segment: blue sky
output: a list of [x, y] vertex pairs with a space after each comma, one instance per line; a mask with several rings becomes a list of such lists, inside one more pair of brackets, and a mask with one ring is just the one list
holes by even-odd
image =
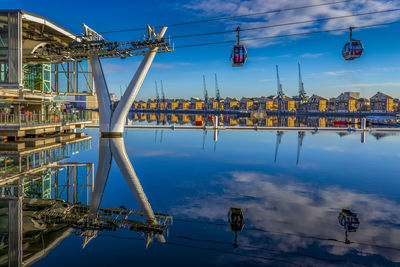
[[[384, 27], [355, 30], [354, 37], [363, 41], [365, 48], [364, 56], [358, 60], [350, 62], [344, 61], [341, 55], [342, 47], [349, 37], [347, 32], [315, 34], [298, 37], [269, 39], [247, 42], [248, 52], [248, 61], [243, 68], [231, 68], [229, 57], [233, 43], [210, 46], [177, 49], [171, 53], [158, 54], [137, 97], [143, 99], [155, 96], [154, 81], [163, 80], [166, 97], [203, 97], [202, 75], [205, 74], [210, 97], [215, 95], [214, 73], [217, 73], [222, 97], [236, 97], [270, 95], [276, 93], [275, 65], [279, 64], [281, 81], [285, 93], [290, 96], [296, 95], [298, 88], [297, 61], [302, 63], [303, 82], [308, 95], [314, 93], [327, 97], [333, 97], [344, 91], [359, 91], [363, 97], [370, 97], [377, 91], [382, 91], [396, 97], [400, 97], [400, 23]], [[81, 23], [85, 23], [99, 32], [120, 29], [143, 27], [147, 24], [154, 25], [162, 25], [216, 17], [238, 15], [299, 6], [331, 2], [327, 0], [266, 0], [244, 1], [233, 0], [147, 1], [70, 1], [58, 4], [46, 0], [38, 2], [23, 0], [4, 0], [1, 8], [19, 8], [43, 16], [76, 33], [82, 33]], [[239, 25], [243, 28], [337, 16], [396, 8], [400, 7], [400, 1], [368, 0], [361, 0], [343, 4], [304, 9], [239, 19], [172, 27], [167, 30], [167, 36], [218, 31], [231, 29]], [[314, 30], [323, 30], [382, 23], [400, 20], [400, 11], [395, 12], [292, 26], [279, 27], [243, 33], [244, 38], [279, 35]], [[126, 87], [141, 59], [141, 57], [124, 59], [110, 59], [102, 61], [110, 91], [120, 95], [120, 86]], [[178, 39], [174, 41], [175, 45], [180, 45], [228, 40], [234, 40], [235, 34]], [[103, 34], [107, 40], [134, 40], [141, 37], [142, 32]]]

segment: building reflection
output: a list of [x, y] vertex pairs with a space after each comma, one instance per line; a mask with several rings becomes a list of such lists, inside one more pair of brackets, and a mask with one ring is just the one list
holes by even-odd
[[[66, 238], [72, 234], [82, 237], [82, 249], [103, 231], [114, 231], [121, 228], [128, 229], [133, 232], [142, 233], [145, 237], [145, 248], [156, 238], [159, 242], [165, 242], [165, 233], [168, 229], [167, 224], [172, 221], [172, 217], [167, 215], [154, 213], [126, 153], [125, 146], [122, 138], [112, 139], [100, 139], [99, 162], [95, 180], [93, 163], [73, 162], [63, 161], [73, 155], [91, 148], [91, 139], [67, 144], [50, 149], [41, 150], [37, 149], [31, 153], [19, 155], [7, 155], [3, 153], [0, 159], [0, 228], [0, 266], [28, 266], [39, 260]], [[139, 205], [140, 210], [126, 208], [122, 206], [117, 208], [105, 208], [100, 206], [101, 201], [108, 178], [112, 158], [113, 156], [121, 170], [127, 183]]]

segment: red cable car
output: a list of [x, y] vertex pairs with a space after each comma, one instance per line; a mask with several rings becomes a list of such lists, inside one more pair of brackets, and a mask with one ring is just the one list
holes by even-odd
[[364, 48], [362, 42], [359, 40], [354, 40], [352, 37], [352, 33], [353, 27], [350, 27], [350, 42], [347, 42], [344, 46], [342, 52], [342, 54], [345, 60], [351, 60], [358, 59], [362, 54], [364, 50]]
[[237, 27], [237, 37], [238, 39], [237, 44], [234, 45], [230, 56], [231, 62], [233, 67], [240, 67], [244, 65], [247, 59], [247, 51], [244, 45], [240, 44], [240, 27]]

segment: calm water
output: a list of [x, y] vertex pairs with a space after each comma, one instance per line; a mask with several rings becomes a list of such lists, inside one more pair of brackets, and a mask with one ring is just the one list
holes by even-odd
[[[220, 131], [217, 143], [211, 130], [205, 134], [202, 130], [127, 130], [123, 139], [129, 158], [152, 211], [173, 216], [173, 223], [166, 223], [165, 243], [155, 240], [146, 247], [145, 235], [134, 231], [129, 227], [101, 231], [82, 248], [84, 240], [79, 231], [73, 231], [36, 262], [32, 266], [149, 266], [262, 265], [281, 266], [332, 265], [355, 266], [400, 266], [400, 163], [400, 136], [392, 135], [384, 136], [367, 134], [365, 143], [361, 142], [360, 134], [317, 133], [242, 131]], [[137, 200], [138, 192], [134, 192], [122, 175], [119, 166], [113, 161], [99, 207], [112, 208], [143, 209]], [[93, 136], [92, 149], [74, 155], [65, 161], [98, 163], [100, 138], [97, 130], [86, 130], [87, 134]], [[235, 236], [228, 223], [228, 212], [231, 207], [240, 208], [244, 214], [245, 225], [242, 231], [237, 233], [237, 249], [233, 246]], [[360, 223], [357, 231], [348, 233], [346, 244], [345, 230], [338, 220], [338, 216], [342, 209], [348, 209], [357, 214]]]

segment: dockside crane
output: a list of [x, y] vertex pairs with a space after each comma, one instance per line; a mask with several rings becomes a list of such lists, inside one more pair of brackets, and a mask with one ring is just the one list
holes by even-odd
[[276, 69], [277, 81], [277, 94], [278, 98], [282, 99], [284, 96], [284, 95], [281, 82], [280, 83], [280, 79], [278, 65], [276, 65]]
[[302, 80], [301, 69], [300, 62], [298, 62], [298, 66], [299, 82], [299, 96], [300, 100], [306, 100], [307, 96], [304, 88], [304, 84]]
[[206, 86], [205, 75], [203, 75], [203, 85], [204, 99], [205, 109], [207, 109], [208, 105], [208, 92]]
[[157, 81], [155, 81], [155, 91], [156, 95], [157, 109], [160, 109], [160, 98], [158, 90]]
[[215, 72], [215, 86], [216, 98], [218, 105], [218, 109], [220, 109], [220, 98], [221, 100], [219, 87], [218, 84], [217, 75]]
[[278, 108], [279, 110], [283, 109], [283, 104], [284, 98], [285, 96], [283, 92], [282, 85], [280, 82], [279, 72], [278, 65], [276, 65], [277, 84], [277, 92], [278, 104]]
[[162, 97], [163, 109], [166, 109], [165, 104], [165, 96], [163, 84], [163, 83], [161, 79], [161, 93]]
[[299, 131], [298, 134], [298, 144], [297, 151], [296, 166], [298, 166], [300, 156], [300, 152], [302, 145], [304, 137], [306, 133], [303, 131]]
[[276, 145], [275, 152], [274, 163], [276, 163], [277, 159], [278, 152], [279, 146], [281, 142], [282, 136], [284, 132], [282, 131], [277, 131], [276, 140]]

